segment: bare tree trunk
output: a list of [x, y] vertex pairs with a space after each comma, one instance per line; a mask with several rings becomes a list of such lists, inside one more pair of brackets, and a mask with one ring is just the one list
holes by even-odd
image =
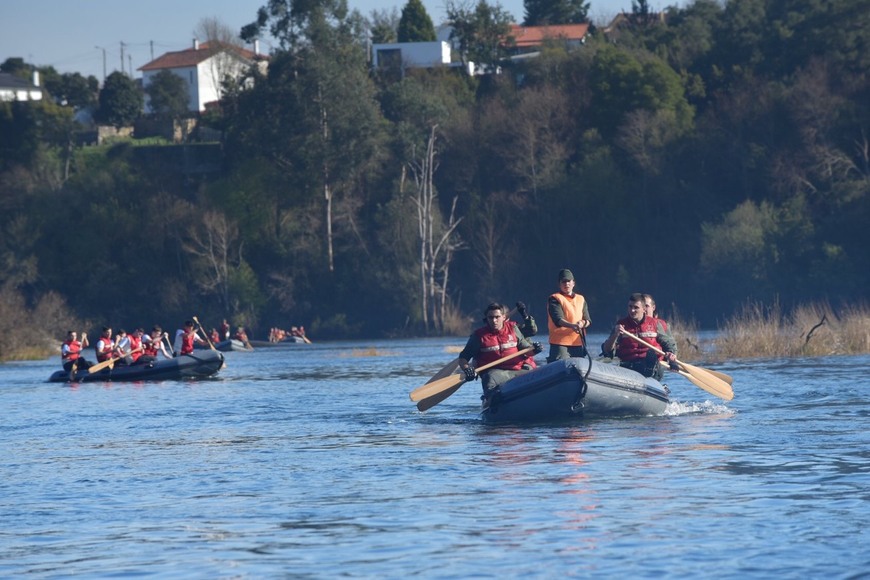
[[454, 252], [461, 245], [453, 240], [454, 232], [462, 218], [455, 219], [455, 210], [458, 198], [454, 198], [450, 216], [446, 225], [440, 225], [437, 193], [433, 181], [434, 173], [437, 167], [435, 160], [435, 149], [437, 125], [431, 127], [425, 154], [419, 162], [415, 161], [411, 168], [415, 176], [416, 195], [412, 198], [417, 208], [418, 226], [418, 234], [420, 241], [420, 273], [422, 318], [426, 331], [433, 329], [442, 330], [446, 303], [447, 281], [450, 261]]
[[323, 184], [323, 190], [326, 203], [327, 250], [328, 258], [328, 268], [330, 272], [334, 272], [333, 222], [332, 215], [332, 211], [333, 193], [329, 184], [329, 168], [325, 153], [329, 135], [328, 114], [327, 110], [323, 103], [322, 87], [318, 87], [318, 94], [320, 101], [321, 123], [321, 136], [324, 147], [324, 158], [322, 170]]
[[[222, 214], [215, 212], [207, 212], [203, 217], [201, 226], [191, 230], [188, 241], [183, 242], [183, 248], [188, 254], [197, 258], [205, 265], [206, 276], [195, 281], [202, 290], [208, 293], [217, 293], [221, 303], [226, 309], [230, 309], [229, 282], [230, 252], [238, 237], [238, 228], [236, 224], [230, 221]], [[239, 247], [239, 264], [241, 261], [241, 248]]]

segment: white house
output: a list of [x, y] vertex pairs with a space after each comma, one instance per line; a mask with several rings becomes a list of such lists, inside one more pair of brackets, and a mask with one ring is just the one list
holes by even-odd
[[[372, 44], [371, 53], [372, 64], [373, 68], [393, 68], [402, 70], [411, 68], [463, 67], [462, 62], [452, 62], [452, 54], [451, 45], [447, 40], [428, 42], [386, 43]], [[473, 74], [474, 68], [473, 62], [466, 65], [466, 74]]]
[[[220, 100], [221, 80], [228, 75], [237, 78], [247, 71], [253, 63], [266, 60], [265, 56], [259, 54], [257, 44], [254, 51], [232, 45], [194, 41], [192, 48], [180, 51], [169, 52], [137, 69], [142, 72], [142, 87], [147, 88], [155, 75], [164, 70], [168, 70], [182, 78], [186, 82], [189, 98], [189, 111], [204, 111], [207, 103]], [[146, 94], [145, 112], [152, 113]]]
[[432, 42], [392, 43], [372, 44], [372, 63], [375, 68], [384, 67], [419, 67], [428, 68], [438, 66], [451, 65], [451, 49], [449, 43], [440, 41]]
[[13, 101], [37, 101], [43, 99], [43, 91], [40, 87], [39, 73], [34, 70], [32, 83], [24, 79], [8, 73], [0, 73], [0, 101], [6, 102]]

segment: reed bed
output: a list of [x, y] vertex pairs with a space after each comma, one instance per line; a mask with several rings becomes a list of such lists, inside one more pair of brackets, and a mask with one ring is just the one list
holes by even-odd
[[675, 308], [673, 317], [668, 322], [668, 329], [676, 341], [677, 345], [677, 352], [679, 360], [689, 362], [695, 361], [706, 358], [706, 349], [699, 338], [697, 321], [694, 318], [684, 319]]
[[778, 303], [768, 306], [758, 303], [748, 303], [721, 326], [719, 335], [713, 342], [713, 356], [721, 359], [844, 355], [870, 352], [870, 309], [867, 305], [849, 306], [837, 312], [827, 303], [803, 305], [786, 314]]

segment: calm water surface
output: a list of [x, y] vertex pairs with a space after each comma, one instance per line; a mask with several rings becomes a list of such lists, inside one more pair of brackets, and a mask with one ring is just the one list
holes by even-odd
[[206, 381], [61, 385], [44, 382], [60, 363], [56, 360], [0, 365], [0, 577], [141, 576], [182, 578], [349, 577], [657, 577], [854, 578], [870, 576], [870, 433], [870, 356], [707, 365], [733, 375], [736, 399], [724, 404], [678, 376], [668, 377], [673, 401], [665, 416], [612, 419], [554, 425], [484, 426], [477, 417], [479, 384], [470, 384], [424, 415], [417, 412], [407, 395], [457, 355], [445, 348], [464, 344], [463, 338], [298, 345], [227, 354], [227, 367], [217, 378]]

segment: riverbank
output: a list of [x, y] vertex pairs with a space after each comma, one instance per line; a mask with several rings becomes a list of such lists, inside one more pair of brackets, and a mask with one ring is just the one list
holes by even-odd
[[[758, 303], [746, 304], [713, 332], [700, 331], [694, 322], [676, 318], [668, 323], [678, 343], [679, 359], [688, 362], [717, 362], [726, 360], [783, 357], [809, 357], [863, 354], [870, 353], [870, 308], [866, 305], [850, 306], [837, 310], [824, 303], [801, 306], [790, 312], [785, 312], [778, 303], [768, 306]], [[42, 334], [31, 333], [22, 335], [22, 341], [13, 348], [0, 349], [0, 363], [18, 360], [39, 360], [59, 353], [60, 338], [55, 345]], [[590, 344], [590, 353], [597, 354], [598, 345]], [[454, 349], [459, 353], [461, 344]]]
[[758, 303], [749, 303], [724, 322], [712, 338], [706, 340], [699, 337], [699, 332], [689, 324], [676, 320], [671, 329], [678, 341], [680, 359], [688, 361], [698, 360], [715, 361], [758, 358], [820, 357], [824, 356], [865, 354], [870, 352], [870, 309], [866, 305], [850, 306], [837, 310], [824, 303], [799, 306], [791, 312], [785, 312], [777, 302], [769, 306]]

